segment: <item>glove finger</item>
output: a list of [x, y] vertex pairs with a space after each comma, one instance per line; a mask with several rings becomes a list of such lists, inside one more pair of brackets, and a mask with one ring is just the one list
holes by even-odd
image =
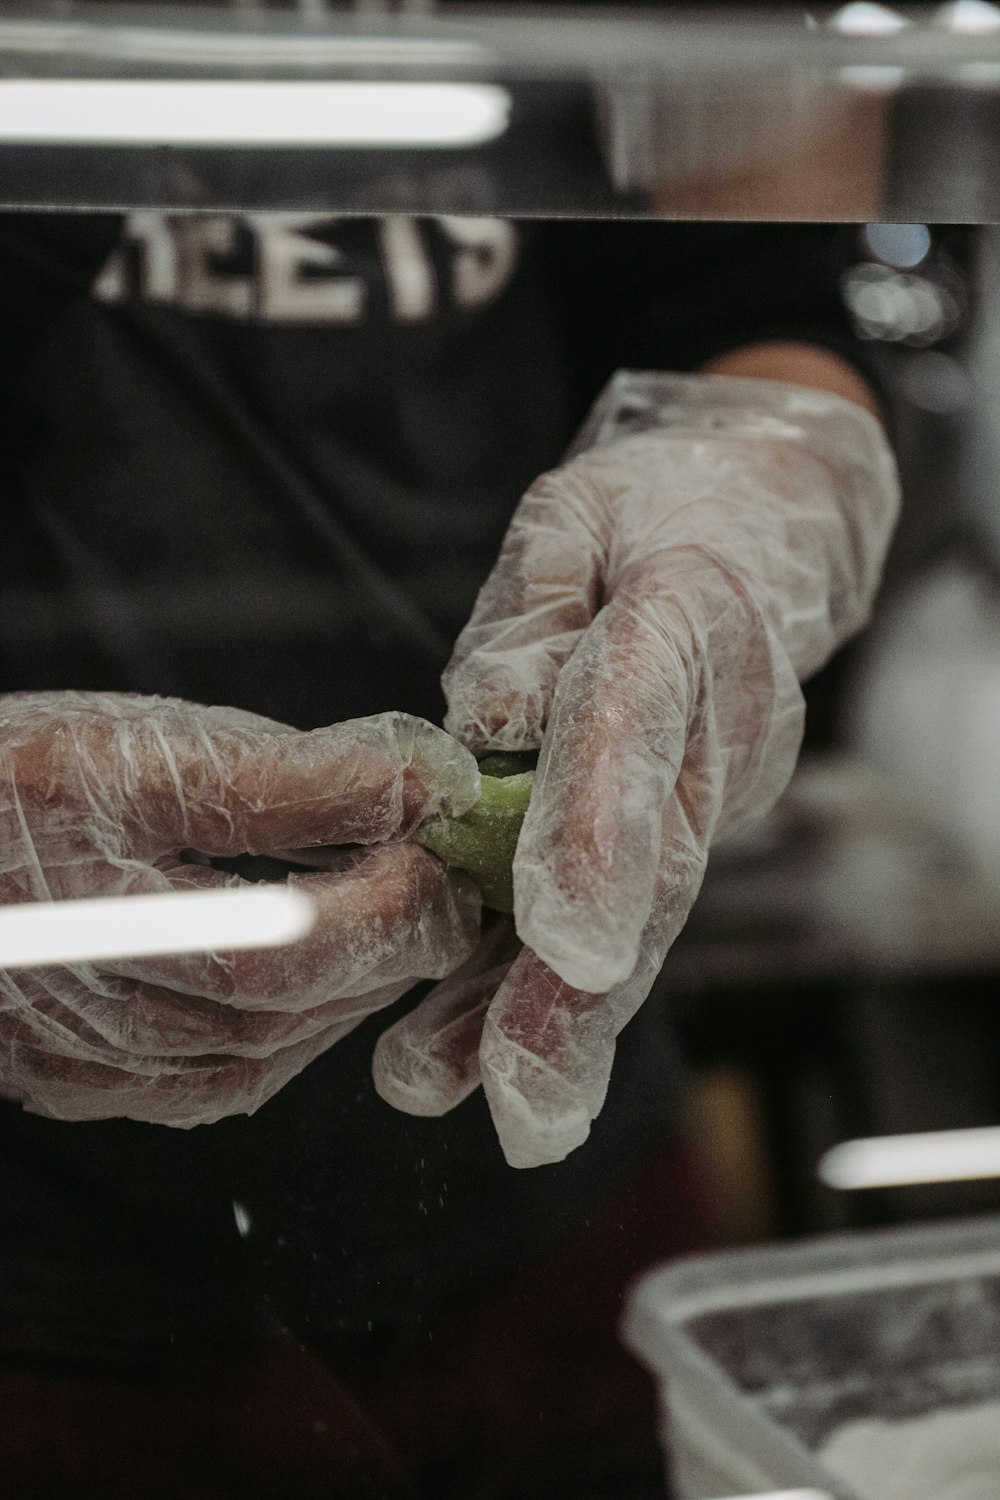
[[561, 676], [514, 864], [515, 913], [519, 937], [572, 987], [600, 994], [629, 977], [638, 962], [640, 939], [653, 909], [660, 863], [664, 813], [686, 753], [690, 691], [688, 666], [654, 608], [623, 592], [600, 613]]
[[[430, 815], [461, 813], [475, 802], [480, 787], [473, 757], [442, 730], [409, 715], [389, 713], [301, 733], [263, 721], [258, 727], [249, 715], [156, 698], [127, 702], [95, 695], [67, 695], [44, 707], [30, 699], [11, 713], [3, 754], [21, 831], [45, 850], [45, 866], [60, 864], [64, 842], [68, 861], [79, 853], [81, 822], [85, 827], [85, 845], [114, 859], [127, 855], [153, 860], [167, 851], [190, 847], [211, 855], [265, 853], [276, 848], [346, 842], [368, 844], [404, 836]], [[57, 809], [68, 810], [63, 823], [53, 822]]]
[[3, 977], [4, 1008], [8, 1013], [0, 1024], [56, 1055], [84, 1061], [97, 1061], [149, 1075], [164, 1071], [165, 1060], [212, 1055], [263, 1059], [286, 1047], [339, 1027], [342, 1036], [374, 1011], [392, 1003], [410, 988], [411, 981], [400, 982], [351, 1001], [334, 1000], [300, 1012], [249, 1011], [116, 976], [56, 968]]
[[[296, 735], [213, 726], [203, 733], [196, 717], [187, 732], [148, 746], [148, 775], [137, 789], [136, 813], [144, 819], [152, 807], [151, 832], [167, 838], [167, 847], [189, 846], [210, 854], [260, 853], [283, 847], [345, 842], [367, 844], [404, 837], [429, 816], [460, 814], [478, 797], [478, 773], [470, 755], [441, 729], [402, 713], [387, 713]], [[179, 783], [180, 791], [171, 799], [168, 792]]]
[[[352, 1002], [355, 997], [420, 978], [439, 979], [465, 961], [479, 939], [480, 895], [470, 879], [449, 869], [417, 844], [394, 844], [356, 853], [350, 866], [337, 874], [313, 873], [291, 877], [289, 883], [309, 896], [317, 908], [313, 929], [295, 944], [280, 948], [129, 959], [102, 966], [103, 970], [248, 1010], [299, 1012], [332, 1001]], [[165, 874], [175, 888], [227, 886], [244, 883], [200, 865], [167, 868]]]
[[591, 1122], [603, 1104], [615, 1048], [614, 1021], [604, 997], [571, 988], [529, 950], [524, 950], [511, 968], [487, 1012], [480, 1049], [481, 1078], [503, 1152], [510, 1166], [524, 1168], [560, 1161], [587, 1138]]
[[448, 705], [445, 728], [479, 754], [488, 748], [517, 750], [539, 746], [559, 674], [599, 607], [610, 540], [610, 522], [606, 505], [597, 497], [606, 464], [602, 455], [596, 454], [540, 478], [524, 496], [508, 530], [498, 560], [480, 592], [469, 622], [459, 636], [442, 682]]
[[682, 771], [664, 818], [661, 862], [653, 908], [638, 946], [638, 960], [630, 976], [601, 996], [570, 987], [532, 952], [526, 948], [509, 972], [487, 1013], [480, 1051], [483, 1084], [504, 1154], [511, 1165], [526, 1167], [558, 1161], [582, 1144], [603, 1104], [615, 1053], [615, 1038], [646, 999], [673, 942], [683, 926], [701, 886], [707, 858], [708, 833], [718, 815], [718, 781], [704, 774], [694, 758]]
[[252, 1113], [343, 1035], [338, 1026], [260, 1060], [203, 1058], [173, 1065], [154, 1075], [94, 1062], [70, 1062], [18, 1037], [0, 1036], [0, 1072], [6, 1094], [19, 1098], [27, 1110], [54, 1118], [77, 1121], [124, 1118], [182, 1128], [211, 1123], [229, 1115]]
[[443, 1115], [467, 1098], [480, 1084], [479, 1047], [487, 1008], [520, 948], [511, 923], [504, 919], [488, 933], [466, 964], [440, 983], [409, 1013], [384, 1032], [376, 1045], [372, 1065], [376, 1090], [387, 1103], [407, 1114], [426, 1117]]

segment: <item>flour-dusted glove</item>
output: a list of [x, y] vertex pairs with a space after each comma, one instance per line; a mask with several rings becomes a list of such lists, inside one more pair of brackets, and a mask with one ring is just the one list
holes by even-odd
[[475, 888], [404, 837], [429, 816], [461, 812], [476, 800], [480, 778], [472, 755], [438, 728], [395, 712], [304, 733], [240, 711], [162, 699], [63, 692], [0, 697], [0, 903], [239, 886], [241, 880], [202, 864], [181, 861], [182, 851], [222, 857], [316, 844], [378, 847], [345, 850], [337, 872], [295, 877], [318, 907], [311, 934], [288, 948], [140, 959], [0, 973], [0, 1092], [39, 1112], [67, 1119], [128, 1117], [186, 1127], [255, 1108], [368, 1014], [399, 997], [417, 978], [439, 978], [463, 962], [479, 938], [479, 898]]
[[[465, 970], [468, 1015], [460, 1025], [454, 980], [383, 1038], [375, 1058], [376, 1081], [386, 1099], [414, 1112], [436, 1112], [456, 1103], [481, 1075], [505, 1154], [518, 1167], [559, 1160], [584, 1140], [605, 1096], [617, 1034], [643, 1002], [699, 891], [710, 843], [771, 807], [792, 773], [802, 732], [803, 700], [799, 686], [867, 617], [899, 500], [895, 465], [876, 419], [842, 398], [799, 387], [724, 377], [632, 377], [639, 395], [629, 420], [644, 430], [583, 454], [535, 483], [523, 500], [445, 675], [449, 730], [476, 752], [542, 747], [534, 789], [514, 863], [515, 921], [525, 947], [493, 994]], [[473, 1056], [456, 1056], [459, 1034]]]

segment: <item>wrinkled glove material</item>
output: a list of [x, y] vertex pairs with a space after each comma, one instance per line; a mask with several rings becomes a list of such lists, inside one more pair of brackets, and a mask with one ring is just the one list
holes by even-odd
[[211, 868], [208, 857], [274, 852], [292, 845], [347, 844], [336, 869], [294, 877], [318, 909], [313, 931], [295, 946], [0, 972], [0, 1092], [36, 1112], [72, 1121], [119, 1116], [186, 1127], [253, 1110], [369, 1014], [396, 999], [419, 978], [441, 978], [462, 963], [478, 940], [480, 901], [474, 886], [405, 838], [428, 817], [460, 815], [478, 799], [479, 776], [474, 757], [441, 730], [395, 712], [305, 733], [241, 711], [155, 698], [62, 692], [0, 696], [0, 903], [236, 887], [240, 877]]
[[512, 869], [516, 931], [524, 946], [498, 981], [495, 941], [478, 966], [474, 958], [383, 1037], [375, 1054], [375, 1080], [385, 1099], [414, 1113], [441, 1113], [483, 1082], [506, 1158], [519, 1167], [559, 1160], [583, 1142], [604, 1100], [618, 1033], [643, 1003], [698, 894], [711, 843], [770, 809], [790, 778], [801, 740], [804, 708], [800, 684], [867, 620], [900, 500], [894, 459], [880, 424], [858, 405], [818, 391], [756, 379], [619, 374], [588, 426], [583, 451], [527, 491], [444, 676], [450, 732], [477, 754], [541, 748], [537, 774]]

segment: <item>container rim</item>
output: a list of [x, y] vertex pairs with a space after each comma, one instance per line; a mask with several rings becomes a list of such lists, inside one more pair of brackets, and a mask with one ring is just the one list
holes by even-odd
[[664, 1341], [675, 1349], [679, 1341], [689, 1353], [705, 1354], [686, 1334], [682, 1325], [703, 1314], [776, 1303], [789, 1303], [849, 1291], [872, 1291], [1000, 1273], [1000, 1215], [812, 1237], [760, 1248], [738, 1248], [690, 1258], [646, 1272], [629, 1291], [621, 1327], [622, 1338], [633, 1351], [660, 1368]]

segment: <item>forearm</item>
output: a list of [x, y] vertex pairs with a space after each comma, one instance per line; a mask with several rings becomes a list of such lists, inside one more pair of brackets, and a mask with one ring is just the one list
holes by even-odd
[[756, 343], [736, 348], [712, 359], [703, 366], [703, 373], [770, 380], [799, 385], [840, 396], [859, 405], [881, 421], [885, 419], [882, 404], [870, 383], [855, 366], [830, 350], [813, 344], [775, 341]]

